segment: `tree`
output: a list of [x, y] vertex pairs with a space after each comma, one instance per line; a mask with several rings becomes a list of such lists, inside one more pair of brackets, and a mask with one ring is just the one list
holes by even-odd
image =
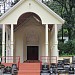
[[20, 1], [21, 0], [14, 0], [16, 1], [12, 2], [12, 6], [16, 4], [16, 3]]
[[[73, 32], [75, 32], [75, 19], [74, 18], [75, 17], [75, 0], [54, 0], [54, 2], [56, 2], [59, 3], [59, 4], [63, 9], [62, 10], [63, 10], [61, 13], [62, 13], [61, 17], [63, 17], [64, 18], [66, 22], [65, 22], [65, 27], [64, 28], [66, 28], [68, 30], [68, 37], [69, 37], [69, 40], [73, 39], [75, 36], [73, 36], [74, 34]], [[63, 12], [63, 11], [65, 11]]]
[[62, 42], [63, 40], [63, 35], [64, 31], [63, 33], [63, 28], [67, 29], [68, 33], [69, 40], [73, 40], [71, 39], [75, 38], [74, 34], [75, 32], [75, 17], [74, 19], [75, 15], [75, 0], [53, 0], [53, 3], [51, 4], [45, 4], [48, 6], [58, 14], [63, 18], [64, 18], [66, 22], [65, 21], [64, 28], [62, 25]]
[[[47, 6], [48, 6], [53, 10], [65, 20], [65, 23], [59, 33], [60, 34], [62, 34], [62, 38], [62, 42], [59, 41], [58, 48], [60, 50], [60, 54], [65, 54], [63, 53], [70, 54], [75, 54], [75, 39], [74, 41], [75, 35], [75, 0], [52, 0], [54, 1], [50, 4], [47, 4]], [[64, 44], [63, 41], [63, 36], [64, 36], [67, 35], [69, 39], [69, 41], [68, 42]], [[57, 35], [60, 36], [61, 36], [61, 35]]]

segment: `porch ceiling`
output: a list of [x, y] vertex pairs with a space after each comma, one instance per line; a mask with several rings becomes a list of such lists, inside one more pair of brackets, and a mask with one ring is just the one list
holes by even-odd
[[25, 13], [20, 16], [17, 22], [17, 25], [14, 26], [14, 30], [16, 28], [26, 21], [30, 20], [33, 16], [38, 22], [42, 24], [42, 22], [39, 16], [34, 13], [30, 12], [26, 13]]
[[[51, 31], [53, 27], [54, 24], [49, 24], [48, 27], [50, 30]], [[16, 25], [15, 23], [14, 25], [14, 30], [20, 26], [20, 24]], [[11, 28], [11, 26], [12, 25], [8, 24], [8, 27]], [[44, 23], [43, 26], [45, 26]]]
[[48, 27], [51, 31], [53, 27], [53, 24], [49, 24]]

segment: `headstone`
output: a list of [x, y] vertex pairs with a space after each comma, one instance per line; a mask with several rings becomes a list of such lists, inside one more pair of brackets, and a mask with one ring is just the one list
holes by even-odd
[[75, 63], [75, 56], [72, 56], [72, 63]]
[[9, 66], [7, 66], [4, 70], [3, 74], [4, 73], [7, 74], [11, 74], [12, 72], [12, 68]]
[[12, 74], [16, 74], [18, 72], [17, 65], [18, 64], [12, 64]]
[[70, 59], [65, 59], [63, 60], [64, 64], [70, 63]]

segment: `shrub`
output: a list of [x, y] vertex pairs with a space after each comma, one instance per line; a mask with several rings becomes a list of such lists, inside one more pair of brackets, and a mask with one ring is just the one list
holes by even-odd
[[74, 40], [70, 40], [66, 43], [60, 42], [58, 44], [58, 48], [60, 51], [59, 50], [59, 55], [75, 55], [75, 38]]

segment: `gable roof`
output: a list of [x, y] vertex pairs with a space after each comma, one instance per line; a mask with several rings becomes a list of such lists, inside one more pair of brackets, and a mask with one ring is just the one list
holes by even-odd
[[[37, 0], [32, 0], [34, 1], [44, 8], [46, 10], [57, 19], [63, 24], [65, 21], [58, 15], [47, 6], [43, 3]], [[25, 1], [28, 1], [26, 0], [21, 0], [11, 8], [5, 13], [0, 17], [0, 21], [1, 21], [6, 17], [14, 10], [21, 4]]]

